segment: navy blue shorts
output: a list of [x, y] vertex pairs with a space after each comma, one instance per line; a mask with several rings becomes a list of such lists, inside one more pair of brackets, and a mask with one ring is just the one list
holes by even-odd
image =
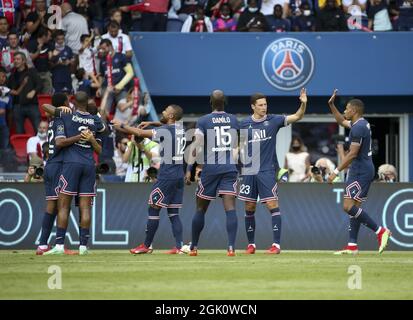
[[151, 193], [149, 198], [148, 205], [155, 205], [164, 208], [180, 208], [182, 207], [184, 188], [184, 181], [181, 177], [180, 179], [173, 179], [169, 180], [163, 179], [159, 180], [153, 185]]
[[44, 169], [44, 180], [46, 200], [56, 200], [58, 199], [59, 191], [59, 181], [62, 171], [62, 167], [63, 163], [61, 162], [55, 162], [53, 163], [47, 163]]
[[196, 193], [197, 196], [203, 199], [210, 200], [215, 200], [217, 193], [219, 196], [224, 195], [230, 195], [237, 196], [237, 172], [229, 172], [221, 174], [214, 175], [208, 174], [204, 174], [202, 171], [201, 174]]
[[270, 201], [278, 200], [277, 187], [278, 187], [277, 183], [276, 174], [275, 170], [273, 171], [268, 171], [260, 172], [256, 175], [245, 175], [241, 177], [240, 185], [240, 189], [238, 195], [238, 199], [248, 202], [257, 202], [259, 196], [260, 202], [264, 203]]
[[94, 197], [96, 194], [96, 180], [95, 165], [87, 165], [79, 163], [64, 163], [63, 166], [62, 173], [60, 177], [60, 192], [64, 194], [74, 196], [79, 195], [79, 197]]
[[350, 173], [347, 177], [346, 183], [346, 187], [344, 197], [346, 199], [352, 199], [357, 201], [362, 202], [366, 201], [368, 193], [370, 186], [373, 181], [372, 175], [353, 175]]

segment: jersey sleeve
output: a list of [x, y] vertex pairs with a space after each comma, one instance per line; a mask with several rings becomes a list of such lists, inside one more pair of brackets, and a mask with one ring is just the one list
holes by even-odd
[[362, 127], [361, 127], [357, 125], [357, 126], [352, 127], [351, 132], [351, 139], [350, 143], [361, 144], [363, 139], [364, 133]]
[[240, 127], [240, 122], [238, 120], [234, 115], [233, 118], [233, 129], [238, 130], [239, 130], [241, 126]]
[[273, 124], [280, 128], [288, 126], [287, 120], [287, 116], [283, 115], [274, 115], [274, 116], [272, 120]]
[[204, 121], [201, 117], [201, 119], [199, 119], [196, 125], [196, 128], [195, 135], [199, 134], [200, 135], [205, 135], [206, 131], [205, 124], [204, 125]]
[[55, 134], [55, 138], [66, 138], [65, 127], [63, 120], [60, 118], [55, 118], [55, 126], [56, 130]]

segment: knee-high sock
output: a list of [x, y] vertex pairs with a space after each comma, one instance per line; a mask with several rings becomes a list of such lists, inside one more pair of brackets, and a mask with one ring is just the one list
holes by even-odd
[[179, 209], [177, 208], [168, 208], [168, 215], [171, 223], [173, 235], [175, 239], [176, 243], [176, 248], [181, 249], [183, 244], [183, 229], [181, 221], [179, 215]]
[[54, 224], [57, 214], [55, 213], [52, 214], [45, 212], [43, 218], [41, 234], [39, 245], [44, 246], [48, 245], [48, 240]]
[[160, 215], [159, 217], [160, 209], [157, 209], [150, 207], [148, 209], [148, 219], [147, 223], [146, 236], [144, 243], [145, 246], [148, 247], [152, 244], [154, 237], [159, 225]]
[[273, 208], [275, 209], [271, 209], [270, 211], [272, 218], [273, 239], [273, 242], [279, 246], [280, 246], [281, 234], [281, 214], [279, 208]]
[[236, 210], [229, 210], [231, 211], [226, 211], [226, 225], [228, 236], [228, 245], [229, 249], [234, 250], [235, 250], [235, 243], [237, 231], [238, 223], [237, 219]]
[[255, 212], [253, 211], [246, 211], [245, 218], [245, 228], [249, 244], [254, 244], [255, 242], [255, 225], [256, 227], [255, 218]]
[[357, 244], [359, 230], [361, 224], [359, 220], [350, 216], [349, 219], [349, 244]]
[[354, 206], [349, 210], [348, 214], [356, 219], [361, 223], [365, 225], [370, 229], [375, 232], [379, 231], [379, 227], [371, 217], [361, 208], [359, 208], [355, 206]]
[[205, 212], [201, 211], [197, 211], [194, 216], [192, 222], [192, 235], [191, 250], [198, 246], [200, 235], [204, 227], [205, 221]]

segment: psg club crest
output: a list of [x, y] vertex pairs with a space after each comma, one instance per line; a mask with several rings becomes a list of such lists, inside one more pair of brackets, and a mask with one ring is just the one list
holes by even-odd
[[310, 79], [313, 73], [314, 67], [314, 59], [311, 50], [302, 42], [293, 38], [281, 38], [271, 43], [266, 49], [263, 55], [262, 62], [262, 71], [267, 81], [273, 86], [281, 90], [286, 91], [294, 90], [303, 87]]

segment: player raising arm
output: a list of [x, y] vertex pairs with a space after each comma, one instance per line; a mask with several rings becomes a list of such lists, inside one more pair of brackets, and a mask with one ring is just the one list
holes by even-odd
[[335, 254], [356, 254], [358, 251], [357, 241], [360, 224], [364, 225], [376, 233], [379, 246], [379, 253], [383, 252], [391, 235], [390, 231], [385, 228], [378, 225], [361, 206], [367, 198], [368, 191], [375, 175], [375, 168], [372, 160], [371, 139], [371, 130], [369, 122], [363, 118], [364, 110], [364, 103], [358, 99], [353, 99], [348, 102], [343, 117], [334, 105], [335, 98], [338, 92], [337, 88], [328, 102], [330, 108], [338, 124], [350, 129], [349, 139], [351, 144], [349, 152], [344, 157], [341, 163], [328, 178], [328, 183], [332, 183], [340, 171], [349, 167], [346, 183], [346, 188], [344, 196], [343, 207], [344, 211], [350, 216], [349, 239], [348, 245], [342, 250], [336, 252]]

